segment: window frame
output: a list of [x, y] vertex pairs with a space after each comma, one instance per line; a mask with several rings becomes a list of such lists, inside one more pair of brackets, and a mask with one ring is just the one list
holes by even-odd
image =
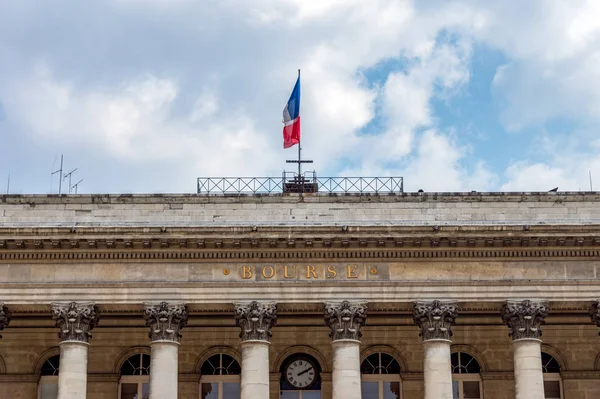
[[[481, 374], [481, 365], [477, 358], [470, 353], [465, 351], [458, 350], [450, 354], [457, 354], [458, 364], [457, 366], [458, 372], [452, 372], [452, 381], [458, 382], [458, 399], [464, 399], [464, 389], [463, 382], [478, 382], [479, 388], [479, 399], [484, 399], [484, 394], [482, 381]], [[460, 372], [462, 370], [461, 360], [461, 356], [462, 352], [470, 357], [476, 362], [479, 367], [479, 372], [477, 373]], [[451, 363], [451, 369], [453, 370], [455, 366]]]
[[136, 383], [138, 388], [137, 389], [137, 395], [138, 399], [143, 399], [143, 384], [149, 384], [149, 375], [122, 375], [119, 381], [118, 398], [121, 399], [122, 384], [131, 384]]
[[[560, 372], [548, 372], [544, 371], [545, 366], [542, 362], [542, 367], [543, 381], [559, 381], [559, 390], [560, 398], [547, 398], [550, 399], [564, 399], [564, 392], [563, 388], [562, 379]], [[562, 370], [562, 366], [555, 356], [550, 353], [546, 352], [542, 350], [540, 354], [545, 354], [551, 358], [551, 359], [548, 363], [552, 360], [556, 362], [560, 370]], [[546, 393], [544, 388], [544, 390], [544, 396]]]
[[[143, 384], [149, 384], [150, 365], [147, 368], [148, 374], [141, 373], [146, 369], [143, 366], [143, 355], [150, 357], [150, 363], [151, 365], [151, 356], [147, 353], [141, 352], [133, 354], [126, 359], [121, 366], [120, 372], [121, 372], [126, 363], [133, 357], [139, 357], [140, 366], [136, 368], [140, 370], [140, 374], [127, 375], [120, 375], [118, 391], [118, 399], [121, 399], [122, 393], [122, 384], [130, 384], [137, 383], [137, 399], [143, 399]], [[136, 369], [134, 366], [134, 370]]]
[[378, 398], [383, 399], [384, 393], [383, 382], [395, 382], [399, 383], [399, 395], [398, 399], [403, 399], [403, 386], [402, 379], [399, 373], [395, 374], [383, 373], [381, 368], [382, 354], [390, 356], [398, 365], [402, 373], [402, 369], [400, 363], [397, 358], [390, 353], [382, 350], [378, 350], [365, 356], [361, 363], [361, 369], [364, 362], [368, 360], [368, 358], [374, 355], [378, 355], [378, 363], [375, 368], [380, 371], [377, 373], [361, 373], [361, 391], [362, 389], [362, 383], [367, 382], [371, 383], [378, 382]]
[[[241, 391], [241, 374], [201, 374], [199, 381], [199, 399], [202, 399], [202, 384], [206, 383], [217, 384], [218, 386], [218, 390], [217, 399], [223, 399], [223, 383], [237, 383], [240, 387]], [[216, 355], [219, 355], [219, 370], [223, 369], [223, 355], [229, 356], [237, 363], [241, 371], [241, 364], [237, 358], [228, 353], [220, 352], [221, 353], [216, 353], [207, 358], [200, 366], [200, 370], [203, 368], [205, 363], [210, 359]]]
[[38, 383], [37, 395], [37, 399], [41, 399], [41, 386], [45, 384], [50, 385], [54, 385], [58, 386], [58, 375], [47, 375], [43, 376], [40, 376]]

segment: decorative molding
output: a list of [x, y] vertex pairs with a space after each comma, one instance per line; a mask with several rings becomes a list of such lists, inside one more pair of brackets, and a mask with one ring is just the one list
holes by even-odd
[[152, 341], [168, 341], [179, 342], [181, 336], [181, 329], [187, 324], [188, 318], [188, 314], [186, 305], [182, 303], [168, 303], [163, 301], [159, 303], [145, 303], [144, 317], [146, 321], [146, 326], [150, 327], [149, 332], [149, 336]]
[[512, 371], [481, 371], [480, 374], [482, 380], [514, 380], [514, 372]]
[[40, 377], [39, 374], [0, 374], [0, 383], [37, 383]]
[[455, 323], [455, 319], [457, 315], [457, 301], [441, 301], [435, 300], [430, 302], [416, 302], [413, 309], [413, 319], [416, 325], [420, 327], [421, 331], [419, 335], [423, 342], [431, 340], [450, 340], [453, 334], [450, 327]]
[[[600, 327], [600, 300], [595, 300], [592, 304], [589, 311], [592, 322], [598, 327]], [[600, 335], [600, 331], [598, 334]]]
[[52, 303], [52, 314], [53, 318], [56, 322], [56, 327], [59, 327], [59, 331], [58, 336], [61, 342], [68, 341], [77, 341], [87, 343], [92, 336], [91, 331], [97, 324], [99, 319], [98, 310], [93, 302], [72, 302], [68, 303]]
[[120, 373], [89, 373], [88, 372], [87, 377], [88, 382], [101, 382], [118, 383], [120, 379]]
[[359, 341], [362, 336], [361, 328], [365, 325], [367, 314], [367, 301], [344, 301], [340, 302], [324, 302], [325, 325], [329, 327], [331, 330], [329, 335], [333, 341], [346, 339]]
[[583, 380], [587, 379], [600, 380], [600, 371], [562, 371], [561, 369], [560, 375], [563, 380]]
[[11, 320], [11, 313], [7, 306], [6, 306], [2, 303], [0, 303], [0, 338], [2, 338], [1, 332], [8, 326]]
[[536, 301], [524, 300], [522, 301], [507, 301], [503, 304], [502, 311], [502, 320], [510, 328], [509, 336], [511, 336], [513, 341], [521, 339], [540, 339], [542, 334], [540, 325], [544, 323], [544, 319], [548, 314], [548, 301]]
[[247, 303], [234, 303], [234, 316], [237, 326], [241, 327], [240, 337], [242, 341], [259, 340], [268, 341], [272, 335], [271, 328], [276, 324], [277, 316], [277, 310], [275, 302], [265, 302], [254, 301]]

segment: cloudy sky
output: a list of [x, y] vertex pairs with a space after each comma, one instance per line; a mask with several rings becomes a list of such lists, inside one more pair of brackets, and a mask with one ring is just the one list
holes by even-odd
[[557, 186], [562, 190], [589, 190], [589, 171], [600, 189], [600, 0], [409, 1], [397, 0], [45, 0], [0, 0], [0, 192], [5, 192], [10, 173], [10, 193], [57, 193], [59, 178], [50, 176], [64, 153], [66, 172], [77, 167], [72, 183], [83, 178], [79, 193], [195, 192], [197, 176], [280, 176], [287, 159], [295, 157], [297, 148], [283, 150], [281, 113], [294, 84], [298, 67], [302, 70], [302, 127], [303, 153], [315, 161], [313, 166], [321, 176], [404, 176], [406, 191], [545, 191]]

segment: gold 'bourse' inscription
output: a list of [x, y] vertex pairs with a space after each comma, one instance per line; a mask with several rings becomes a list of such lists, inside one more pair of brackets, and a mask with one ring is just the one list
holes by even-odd
[[245, 280], [255, 279], [266, 280], [320, 280], [343, 279], [358, 279], [366, 276], [367, 273], [373, 275], [377, 274], [377, 268], [361, 266], [355, 264], [339, 265], [328, 264], [314, 265], [267, 265], [242, 265], [238, 268], [240, 277]]

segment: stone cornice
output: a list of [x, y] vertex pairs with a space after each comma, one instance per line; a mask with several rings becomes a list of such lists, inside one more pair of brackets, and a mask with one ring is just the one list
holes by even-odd
[[581, 371], [573, 370], [571, 371], [561, 371], [560, 373], [562, 380], [580, 380], [589, 379], [600, 380], [600, 371]]

